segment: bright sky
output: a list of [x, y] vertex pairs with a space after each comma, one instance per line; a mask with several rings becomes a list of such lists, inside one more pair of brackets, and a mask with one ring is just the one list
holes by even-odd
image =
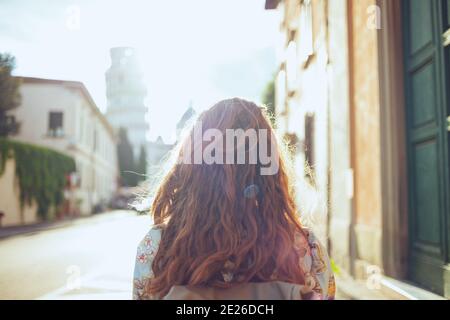
[[[148, 88], [148, 100], [151, 141], [160, 134], [166, 142], [171, 142], [175, 135], [175, 125], [192, 100], [195, 111], [207, 108], [220, 99], [232, 96], [241, 96], [259, 102], [263, 90], [275, 70], [275, 47], [278, 28], [275, 12], [264, 10], [264, 0], [126, 0], [122, 1], [106, 0], [57, 0], [0, 0], [0, 52], [11, 52], [17, 59], [16, 75], [83, 81], [101, 110], [105, 111], [106, 105], [104, 73], [110, 65], [109, 48], [116, 46], [131, 46], [136, 48]], [[79, 25], [75, 17], [79, 9]]]

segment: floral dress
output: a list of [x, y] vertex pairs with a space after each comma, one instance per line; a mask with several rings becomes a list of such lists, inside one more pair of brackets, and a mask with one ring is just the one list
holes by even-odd
[[[305, 229], [306, 238], [300, 233], [296, 234], [293, 247], [298, 253], [300, 257], [299, 262], [299, 266], [303, 271], [305, 275], [305, 283], [302, 287], [301, 292], [302, 299], [323, 300], [332, 300], [335, 296], [335, 280], [331, 268], [330, 261], [325, 248], [320, 243], [311, 231]], [[161, 237], [161, 229], [152, 228], [145, 236], [139, 244], [137, 250], [134, 273], [133, 284], [133, 299], [137, 300], [148, 299], [152, 299], [145, 292], [146, 283], [150, 280], [153, 275], [151, 264], [158, 248]]]

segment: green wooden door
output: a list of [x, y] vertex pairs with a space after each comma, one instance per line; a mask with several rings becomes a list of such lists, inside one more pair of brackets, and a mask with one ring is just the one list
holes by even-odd
[[448, 64], [443, 38], [448, 20], [448, 0], [403, 0], [403, 27], [404, 47], [407, 136], [409, 201], [409, 276], [411, 280], [439, 294], [444, 294], [447, 274], [446, 267], [449, 260], [448, 252], [449, 222], [449, 171], [447, 118], [448, 112]]

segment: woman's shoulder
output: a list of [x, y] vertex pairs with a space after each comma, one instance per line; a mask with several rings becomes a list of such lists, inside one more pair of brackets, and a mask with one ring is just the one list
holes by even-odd
[[306, 287], [310, 289], [319, 299], [333, 299], [334, 297], [335, 286], [334, 277], [331, 267], [331, 263], [326, 249], [319, 240], [311, 229], [303, 228], [301, 232], [300, 231], [295, 234], [295, 239], [294, 248], [299, 253], [300, 259], [299, 263], [305, 275], [305, 281]]
[[137, 248], [138, 254], [138, 259], [141, 259], [143, 262], [149, 255], [153, 256], [155, 254], [160, 242], [161, 238], [162, 229], [158, 226], [152, 226], [139, 243]]
[[146, 298], [145, 292], [145, 288], [146, 284], [153, 274], [152, 267], [152, 263], [160, 242], [162, 229], [158, 226], [152, 226], [139, 243], [137, 249], [133, 281], [133, 299], [142, 299]]
[[141, 241], [140, 244], [146, 244], [146, 241], [150, 240], [159, 241], [161, 238], [163, 227], [159, 225], [151, 225], [150, 228]]

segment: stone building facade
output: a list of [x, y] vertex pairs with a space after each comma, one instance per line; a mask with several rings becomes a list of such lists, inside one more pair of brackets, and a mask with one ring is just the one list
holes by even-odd
[[22, 83], [20, 89], [22, 98], [21, 105], [10, 112], [20, 124], [20, 130], [12, 139], [50, 148], [70, 156], [75, 160], [77, 172], [74, 182], [77, 186], [75, 196], [81, 214], [86, 215], [90, 214], [98, 203], [110, 201], [117, 189], [118, 177], [118, 170], [116, 146], [116, 136], [111, 125], [97, 107], [84, 85], [80, 82], [26, 77], [20, 77]]
[[[305, 162], [313, 167], [314, 185], [320, 200], [325, 203], [323, 224], [325, 237], [331, 256], [342, 272], [362, 281], [371, 289], [394, 291], [397, 297], [435, 297], [429, 291], [450, 298], [450, 218], [449, 131], [450, 107], [448, 91], [450, 84], [450, 1], [444, 0], [284, 0], [266, 0], [266, 9], [275, 10], [280, 18], [279, 66], [276, 87], [276, 113], [279, 130], [297, 138], [299, 142], [295, 157], [298, 180], [305, 179]], [[299, 204], [310, 198], [299, 192]]]

